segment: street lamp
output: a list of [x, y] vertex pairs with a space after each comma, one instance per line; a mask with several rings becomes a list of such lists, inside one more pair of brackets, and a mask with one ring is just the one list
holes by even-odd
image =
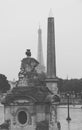
[[71, 119], [69, 113], [69, 93], [67, 93], [67, 97], [68, 109], [68, 117], [65, 119], [68, 121], [72, 120]]

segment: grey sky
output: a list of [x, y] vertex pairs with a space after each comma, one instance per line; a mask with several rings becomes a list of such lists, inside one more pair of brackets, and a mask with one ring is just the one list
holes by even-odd
[[0, 0], [0, 73], [2, 73], [6, 75], [10, 81], [14, 78], [17, 78], [22, 58], [25, 57], [25, 52], [27, 48], [31, 48], [32, 56], [36, 58], [37, 56], [37, 31], [39, 24], [40, 23], [42, 30], [42, 35], [43, 47], [45, 63], [46, 65], [46, 55], [47, 35], [47, 19], [49, 12], [50, 8], [52, 8], [54, 17], [55, 17], [55, 27], [56, 47], [56, 56], [57, 72], [57, 76], [64, 78], [68, 75], [69, 78], [82, 78], [82, 0], [31, 0]]

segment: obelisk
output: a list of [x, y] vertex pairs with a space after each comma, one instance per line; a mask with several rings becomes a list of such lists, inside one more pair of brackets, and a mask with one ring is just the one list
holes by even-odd
[[56, 77], [56, 59], [55, 44], [55, 38], [54, 23], [54, 17], [53, 16], [49, 16], [48, 19], [47, 34], [47, 85], [50, 90], [55, 94], [57, 94], [57, 89], [58, 91], [57, 86], [57, 81], [58, 81]]
[[[48, 22], [47, 33], [47, 75], [46, 84], [49, 89], [52, 93], [54, 97], [57, 96], [58, 98], [58, 89], [57, 84], [58, 80], [56, 76], [56, 57], [55, 42], [55, 37], [54, 22], [54, 17], [50, 15], [48, 18]], [[54, 104], [52, 102], [51, 110], [52, 108], [51, 116], [52, 114], [51, 120], [52, 124], [50, 125], [52, 129], [57, 130], [58, 130], [57, 123], [57, 102], [55, 99]], [[53, 101], [53, 98], [52, 99]]]

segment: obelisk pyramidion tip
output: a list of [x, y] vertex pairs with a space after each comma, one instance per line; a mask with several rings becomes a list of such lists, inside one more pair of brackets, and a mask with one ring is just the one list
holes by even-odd
[[49, 16], [49, 17], [53, 17], [52, 9], [50, 9]]

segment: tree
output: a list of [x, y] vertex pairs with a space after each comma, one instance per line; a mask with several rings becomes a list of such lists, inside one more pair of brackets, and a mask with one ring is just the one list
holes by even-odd
[[2, 74], [0, 74], [0, 92], [2, 93], [6, 93], [10, 88], [10, 84], [9, 84], [6, 76]]
[[68, 92], [68, 91], [72, 93], [74, 92], [77, 93], [81, 93], [82, 89], [82, 79], [69, 79], [71, 80], [65, 79], [59, 79], [58, 86], [60, 92]]

